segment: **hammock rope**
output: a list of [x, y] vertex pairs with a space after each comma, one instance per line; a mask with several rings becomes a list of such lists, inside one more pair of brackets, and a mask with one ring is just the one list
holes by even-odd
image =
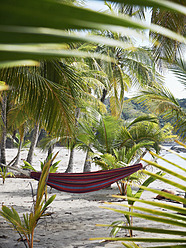
[[[94, 172], [84, 173], [49, 173], [48, 179], [47, 181], [47, 185], [60, 191], [62, 191], [72, 193], [86, 193], [99, 190], [109, 186], [113, 183], [118, 181], [126, 177], [127, 177], [141, 169], [142, 169], [142, 164], [140, 163], [138, 164], [137, 164], [121, 168], [114, 169], [108, 170], [103, 170]], [[39, 181], [41, 173], [42, 172], [30, 172], [30, 177], [38, 181]]]

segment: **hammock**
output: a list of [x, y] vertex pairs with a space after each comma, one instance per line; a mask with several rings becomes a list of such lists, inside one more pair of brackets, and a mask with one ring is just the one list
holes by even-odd
[[[139, 163], [134, 165], [115, 169], [98, 171], [94, 172], [84, 173], [50, 173], [48, 177], [47, 184], [49, 186], [58, 190], [66, 192], [75, 193], [86, 193], [99, 190], [109, 186], [113, 183], [126, 177], [141, 169], [142, 169], [142, 164]], [[41, 173], [42, 172], [31, 172], [30, 177], [34, 179], [39, 181]]]

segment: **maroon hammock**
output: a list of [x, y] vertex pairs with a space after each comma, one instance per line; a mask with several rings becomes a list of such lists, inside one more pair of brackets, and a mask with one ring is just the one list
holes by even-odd
[[[58, 190], [66, 192], [75, 193], [86, 193], [99, 190], [106, 187], [110, 186], [111, 184], [128, 176], [132, 174], [141, 169], [142, 169], [142, 164], [138, 163], [140, 164], [137, 164], [121, 168], [114, 169], [108, 170], [103, 170], [94, 172], [84, 173], [49, 173], [48, 179], [47, 181], [47, 185]], [[31, 172], [31, 173], [30, 177], [34, 179], [39, 181], [41, 173], [42, 172]]]

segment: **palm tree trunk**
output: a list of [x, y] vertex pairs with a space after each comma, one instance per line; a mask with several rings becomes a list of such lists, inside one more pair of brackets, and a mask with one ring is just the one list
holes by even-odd
[[107, 94], [107, 90], [104, 88], [102, 92], [102, 96], [100, 100], [103, 104], [104, 102]]
[[22, 145], [24, 141], [24, 139], [25, 129], [24, 124], [20, 126], [19, 130], [20, 138], [19, 143], [18, 150], [15, 161], [12, 165], [13, 166], [17, 166], [19, 161], [21, 151]]
[[68, 165], [66, 170], [65, 173], [72, 173], [73, 172], [73, 168], [74, 154], [74, 147], [73, 145], [70, 149], [70, 155]]
[[48, 152], [47, 156], [46, 161], [48, 161], [50, 156], [53, 152], [54, 148], [54, 145], [51, 145], [48, 150]]
[[28, 154], [26, 161], [31, 164], [32, 164], [33, 156], [36, 145], [38, 140], [39, 134], [39, 124], [35, 124], [33, 134], [32, 136], [30, 148]]
[[1, 146], [1, 161], [0, 159], [1, 164], [7, 165], [6, 164], [6, 138], [7, 132], [6, 128], [7, 124], [7, 119], [5, 118], [7, 118], [6, 114], [7, 108], [7, 96], [5, 92], [2, 97], [1, 110], [2, 123], [3, 123], [1, 127], [2, 129]]
[[22, 147], [23, 141], [24, 140], [20, 139], [18, 150], [15, 161], [12, 165], [13, 166], [17, 166], [20, 158], [21, 149]]
[[91, 160], [90, 162], [91, 158], [90, 155], [88, 154], [90, 154], [88, 149], [87, 149], [85, 161], [84, 163], [84, 167], [83, 172], [90, 172], [91, 170]]

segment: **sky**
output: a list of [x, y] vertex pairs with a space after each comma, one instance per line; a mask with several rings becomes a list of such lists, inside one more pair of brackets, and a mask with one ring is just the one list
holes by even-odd
[[[181, 84], [174, 74], [170, 71], [167, 71], [164, 76], [165, 78], [165, 86], [172, 92], [175, 97], [179, 99], [184, 98], [186, 98], [186, 90], [183, 85], [184, 84]], [[99, 11], [102, 10], [102, 11], [107, 9], [109, 8], [104, 5], [104, 1], [91, 1], [87, 0], [87, 4], [89, 8], [95, 10]], [[129, 96], [132, 94], [128, 95]]]

